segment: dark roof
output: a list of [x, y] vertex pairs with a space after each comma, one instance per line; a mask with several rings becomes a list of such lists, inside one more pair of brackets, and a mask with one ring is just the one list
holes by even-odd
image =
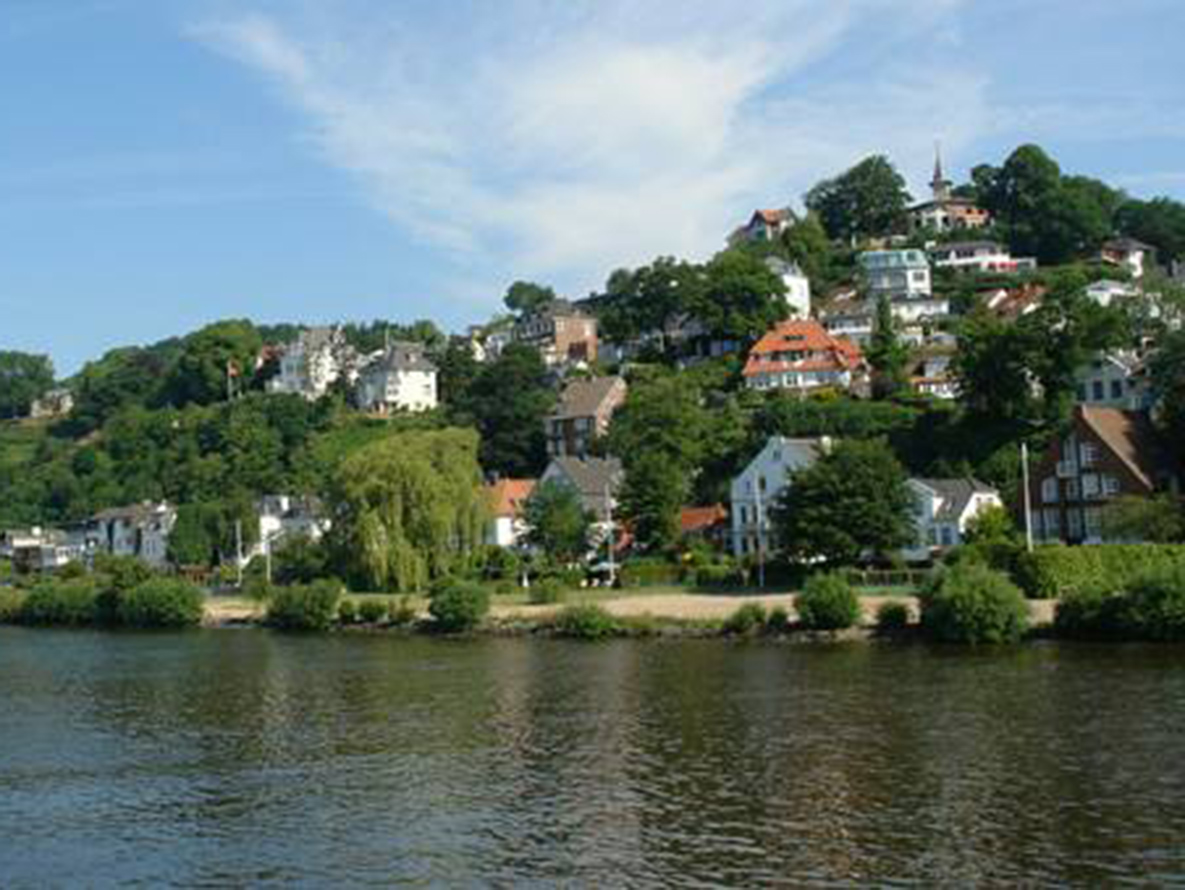
[[620, 483], [623, 475], [623, 467], [621, 461], [614, 457], [605, 458], [591, 457], [582, 458], [570, 457], [555, 458], [555, 463], [564, 474], [583, 495], [595, 497], [604, 497], [606, 490], [614, 491]]
[[381, 367], [394, 370], [409, 371], [424, 371], [429, 372], [437, 370], [436, 365], [426, 357], [426, 347], [421, 343], [405, 341], [392, 341], [387, 347], [377, 363]]
[[952, 242], [936, 245], [930, 249], [930, 253], [953, 250], [966, 250], [989, 249], [997, 251], [1004, 250], [1003, 245], [997, 242], [986, 240], [977, 240], [975, 241]]
[[1162, 446], [1147, 413], [1122, 411], [1118, 409], [1083, 405], [1076, 408], [1077, 417], [1099, 437], [1102, 441], [1129, 470], [1149, 488], [1155, 488], [1160, 480], [1167, 476], [1175, 476], [1179, 468]]
[[935, 518], [944, 521], [954, 521], [961, 515], [975, 494], [994, 494], [996, 489], [972, 478], [919, 478], [915, 481], [935, 491], [941, 498], [943, 502], [936, 514]]
[[1155, 248], [1136, 239], [1128, 237], [1120, 237], [1107, 240], [1103, 245], [1103, 250], [1132, 251], [1151, 251]]
[[576, 380], [569, 383], [564, 389], [560, 402], [553, 416], [557, 419], [573, 418], [594, 416], [602, 404], [617, 387], [624, 386], [624, 379], [616, 375], [585, 380]]

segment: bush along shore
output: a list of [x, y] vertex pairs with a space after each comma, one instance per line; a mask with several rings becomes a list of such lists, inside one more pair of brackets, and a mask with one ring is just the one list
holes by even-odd
[[[687, 636], [734, 639], [843, 640], [856, 639], [917, 640], [966, 645], [1009, 645], [1034, 636], [1093, 641], [1185, 641], [1185, 560], [1177, 549], [1124, 547], [1102, 554], [1100, 548], [1049, 548], [1021, 559], [1015, 572], [1000, 571], [982, 559], [966, 556], [936, 570], [916, 595], [885, 599], [872, 616], [844, 572], [818, 573], [808, 578], [797, 596], [752, 597], [725, 615], [717, 607], [709, 618], [687, 608], [678, 593], [659, 596], [665, 602], [649, 614], [626, 614], [612, 605], [617, 600], [569, 590], [554, 580], [527, 595], [528, 604], [492, 609], [491, 586], [460, 578], [441, 578], [429, 589], [426, 609], [412, 596], [349, 595], [341, 582], [329, 578], [308, 584], [256, 589], [251, 605], [235, 618], [220, 623], [246, 623], [287, 631], [385, 630], [448, 635], [535, 635], [591, 641], [630, 637]], [[210, 622], [209, 601], [198, 588], [181, 579], [157, 575], [135, 560], [105, 558], [90, 572], [70, 571], [37, 580], [29, 589], [0, 589], [0, 622], [35, 627], [186, 628]], [[1025, 590], [1060, 593], [1051, 623], [1034, 623]], [[701, 604], [707, 597], [686, 597]]]

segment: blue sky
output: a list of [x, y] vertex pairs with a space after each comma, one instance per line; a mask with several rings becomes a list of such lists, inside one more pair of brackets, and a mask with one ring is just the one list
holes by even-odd
[[938, 138], [955, 177], [1030, 140], [1046, 147], [1067, 171], [1099, 176], [1140, 196], [1185, 197], [1185, 71], [1180, 58], [1185, 2], [1164, 0], [750, 0], [743, 8], [704, 0], [526, 2], [332, 0], [0, 0], [0, 347], [50, 353], [63, 373], [115, 345], [153, 341], [223, 317], [303, 321], [429, 317], [450, 330], [487, 317], [516, 277], [544, 281], [576, 297], [599, 285], [611, 270], [666, 254], [705, 258], [752, 208], [796, 202], [810, 185], [874, 151], [888, 152], [920, 194]]

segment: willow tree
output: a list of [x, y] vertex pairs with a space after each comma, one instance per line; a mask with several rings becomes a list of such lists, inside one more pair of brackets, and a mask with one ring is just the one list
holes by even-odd
[[344, 461], [337, 472], [332, 490], [333, 544], [343, 567], [354, 582], [376, 590], [419, 591], [432, 579], [464, 568], [483, 537], [488, 509], [481, 484], [477, 434], [471, 430], [447, 429], [399, 434], [360, 449]]

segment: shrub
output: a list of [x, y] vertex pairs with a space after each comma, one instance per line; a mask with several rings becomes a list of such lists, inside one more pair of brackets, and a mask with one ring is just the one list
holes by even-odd
[[1060, 598], [1077, 592], [1099, 588], [1111, 593], [1120, 591], [1138, 576], [1149, 569], [1185, 563], [1185, 545], [1141, 544], [1106, 544], [1089, 546], [1044, 545], [1018, 557], [1017, 580], [1028, 596], [1044, 598]]
[[745, 603], [733, 612], [724, 622], [723, 630], [726, 634], [735, 635], [751, 635], [762, 629], [766, 622], [766, 611], [760, 603]]
[[19, 619], [23, 604], [27, 594], [17, 590], [0, 590], [0, 624], [16, 623]]
[[1110, 593], [1099, 587], [1091, 587], [1069, 593], [1057, 602], [1054, 619], [1054, 630], [1057, 635], [1066, 638], [1100, 640], [1123, 639], [1130, 634], [1127, 622], [1125, 597], [1116, 593]]
[[858, 622], [861, 612], [858, 597], [846, 580], [838, 574], [813, 575], [808, 581], [802, 593], [796, 598], [795, 607], [803, 626], [811, 630], [837, 630], [849, 628]]
[[876, 613], [876, 624], [878, 632], [887, 634], [900, 633], [908, 628], [910, 621], [909, 607], [905, 603], [894, 601], [889, 601], [881, 604]]
[[119, 595], [116, 610], [116, 620], [123, 626], [141, 628], [170, 628], [191, 627], [200, 624], [203, 614], [203, 598], [201, 592], [193, 585], [183, 580], [167, 578], [152, 578]]
[[766, 619], [765, 626], [766, 631], [771, 633], [782, 634], [787, 633], [791, 626], [790, 615], [784, 607], [778, 606], [770, 610]]
[[735, 586], [741, 586], [744, 580], [741, 571], [733, 565], [722, 564], [718, 565], [707, 565], [697, 568], [694, 575], [695, 586], [703, 588], [713, 588]]
[[359, 610], [355, 601], [348, 598], [343, 598], [339, 604], [338, 609], [338, 620], [341, 625], [351, 625], [359, 622]]
[[1185, 565], [1178, 564], [1174, 566], [1164, 566], [1151, 569], [1143, 573], [1134, 580], [1123, 594], [1124, 605], [1122, 623], [1126, 625], [1128, 633], [1142, 639], [1158, 641], [1172, 641], [1185, 640]]
[[405, 626], [413, 624], [417, 617], [417, 613], [410, 597], [405, 595], [396, 599], [390, 600], [388, 604], [388, 618], [391, 623], [398, 626]]
[[96, 623], [98, 617], [97, 594], [93, 580], [89, 579], [62, 581], [47, 579], [36, 584], [28, 594], [21, 605], [18, 619], [22, 624], [38, 625], [84, 626]]
[[374, 624], [381, 622], [386, 618], [389, 612], [389, 601], [385, 598], [369, 598], [361, 601], [358, 606], [358, 617], [363, 623]]
[[528, 602], [537, 605], [554, 604], [560, 602], [563, 598], [564, 591], [560, 583], [554, 578], [546, 578], [536, 581], [528, 590]]
[[308, 585], [274, 588], [268, 602], [266, 620], [271, 626], [288, 630], [324, 630], [330, 627], [338, 613], [341, 590], [340, 582], [327, 580]]
[[150, 566], [136, 557], [99, 553], [94, 557], [94, 573], [102, 577], [101, 588], [119, 593], [129, 591], [154, 577], [154, 572]]
[[617, 620], [602, 607], [596, 604], [579, 604], [569, 606], [560, 611], [555, 620], [554, 626], [557, 633], [564, 637], [591, 641], [604, 639], [620, 632], [621, 628]]
[[922, 614], [922, 627], [927, 636], [938, 641], [975, 644], [1016, 642], [1023, 634], [1028, 624], [1028, 609], [1022, 593], [1005, 575], [975, 561], [968, 561], [942, 572], [921, 598]]
[[480, 584], [452, 579], [443, 579], [434, 586], [430, 597], [429, 612], [433, 620], [433, 629], [446, 633], [456, 633], [470, 630], [478, 626], [489, 610], [489, 594]]

